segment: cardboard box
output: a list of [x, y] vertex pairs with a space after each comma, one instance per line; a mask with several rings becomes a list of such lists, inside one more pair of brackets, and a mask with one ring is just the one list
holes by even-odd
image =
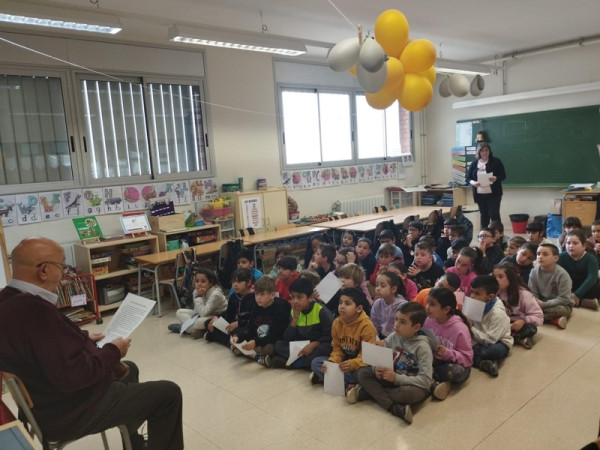
[[149, 219], [152, 231], [156, 232], [161, 231], [167, 231], [183, 229], [185, 228], [185, 221], [184, 214], [179, 213], [166, 216], [150, 216]]
[[574, 216], [579, 218], [583, 226], [590, 226], [595, 219], [596, 215], [597, 205], [597, 201], [579, 201], [575, 200], [571, 201], [567, 200], [564, 203], [564, 218]]

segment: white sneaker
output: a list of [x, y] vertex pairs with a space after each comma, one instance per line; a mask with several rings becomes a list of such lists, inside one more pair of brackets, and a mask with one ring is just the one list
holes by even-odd
[[437, 382], [434, 384], [434, 388], [432, 393], [433, 397], [441, 401], [445, 400], [449, 394], [449, 393], [451, 389], [451, 383], [446, 381], [447, 382]]
[[599, 304], [597, 299], [596, 298], [592, 298], [590, 299], [582, 299], [581, 301], [581, 305], [582, 307], [594, 310], [598, 310], [599, 308]]

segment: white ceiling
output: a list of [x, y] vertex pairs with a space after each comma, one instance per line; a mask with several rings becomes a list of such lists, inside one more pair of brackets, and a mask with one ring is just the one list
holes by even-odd
[[[465, 61], [490, 61], [496, 55], [600, 34], [600, 0], [434, 0], [395, 2], [388, 0], [97, 0], [97, 7], [88, 0], [69, 0], [41, 1], [37, 3], [72, 9], [97, 10], [119, 16], [125, 29], [111, 39], [167, 44], [167, 27], [173, 24], [220, 27], [259, 32], [266, 26], [267, 33], [295, 38], [310, 43], [333, 44], [345, 38], [356, 36], [356, 25], [361, 24], [365, 32], [371, 31], [379, 14], [389, 8], [400, 9], [408, 18], [411, 38], [426, 38], [432, 41], [443, 58]], [[308, 46], [315, 55], [325, 55], [324, 51]], [[336, 6], [348, 19], [352, 25], [337, 11]], [[20, 0], [21, 5], [32, 0]]]

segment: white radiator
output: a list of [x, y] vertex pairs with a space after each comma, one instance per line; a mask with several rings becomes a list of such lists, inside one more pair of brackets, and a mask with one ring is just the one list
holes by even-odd
[[384, 195], [373, 195], [373, 196], [358, 198], [342, 200], [340, 202], [341, 207], [340, 210], [345, 213], [349, 215], [354, 215], [360, 212], [366, 214], [374, 212], [374, 208], [380, 206], [384, 205]]

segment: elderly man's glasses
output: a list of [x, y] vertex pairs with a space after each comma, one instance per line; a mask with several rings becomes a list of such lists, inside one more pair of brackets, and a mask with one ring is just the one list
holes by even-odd
[[35, 267], [39, 267], [45, 264], [48, 264], [56, 266], [61, 268], [63, 275], [67, 275], [69, 272], [73, 270], [73, 267], [67, 264], [51, 261], [45, 261], [40, 263]]

